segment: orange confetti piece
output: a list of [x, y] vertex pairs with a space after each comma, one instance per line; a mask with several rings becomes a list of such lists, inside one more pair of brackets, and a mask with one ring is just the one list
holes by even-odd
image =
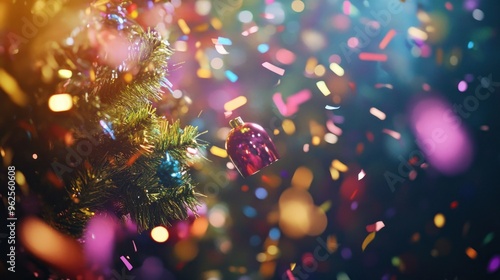
[[374, 240], [376, 233], [375, 231], [374, 231], [367, 235], [367, 236], [364, 240], [362, 244], [362, 251], [364, 251], [369, 244]]
[[397, 32], [393, 29], [391, 29], [385, 36], [380, 43], [379, 46], [380, 49], [383, 50], [385, 49], [395, 35], [396, 33]]
[[470, 247], [469, 246], [466, 250], [466, 253], [468, 257], [472, 259], [476, 259], [478, 254], [476, 250]]
[[360, 60], [371, 61], [380, 61], [384, 62], [387, 61], [387, 56], [386, 54], [370, 53], [363, 52], [359, 54], [359, 58]]

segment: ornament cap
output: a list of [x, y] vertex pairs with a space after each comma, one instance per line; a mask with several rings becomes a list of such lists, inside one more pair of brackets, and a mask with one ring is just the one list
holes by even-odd
[[229, 123], [232, 128], [235, 128], [243, 124], [244, 124], [244, 123], [241, 117], [240, 118], [239, 116], [234, 119], [230, 120], [230, 122]]

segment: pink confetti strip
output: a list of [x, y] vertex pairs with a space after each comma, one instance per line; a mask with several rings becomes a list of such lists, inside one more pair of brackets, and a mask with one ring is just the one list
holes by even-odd
[[340, 106], [335, 106], [327, 105], [326, 104], [325, 109], [330, 110], [336, 110], [340, 108]]
[[287, 107], [282, 98], [281, 93], [275, 93], [272, 98], [279, 111], [283, 116], [287, 115], [288, 111]]
[[294, 114], [298, 111], [298, 107], [303, 103], [310, 99], [313, 95], [309, 89], [304, 89], [291, 96], [286, 99], [286, 104], [283, 100], [281, 93], [277, 93], [273, 95], [273, 100], [279, 111], [283, 116], [290, 116]]
[[379, 48], [382, 50], [384, 50], [393, 38], [395, 36], [396, 32], [394, 29], [392, 29], [388, 31], [388, 32], [382, 40], [379, 45]]
[[338, 136], [342, 135], [342, 129], [338, 127], [334, 124], [333, 120], [328, 120], [326, 124], [327, 129], [332, 133]]
[[350, 15], [351, 9], [351, 5], [350, 1], [344, 1], [343, 4], [343, 13], [346, 15]]
[[358, 181], [364, 178], [366, 174], [363, 169], [358, 173]]
[[275, 17], [275, 15], [270, 13], [262, 13], [259, 15], [263, 18], [268, 19], [274, 19]]
[[262, 65], [262, 66], [271, 71], [281, 76], [283, 76], [285, 72], [285, 70], [268, 62], [264, 62]]
[[369, 225], [366, 226], [367, 233], [368, 232], [377, 232], [386, 226], [385, 225], [382, 221], [377, 221], [376, 223]]
[[134, 240], [132, 240], [132, 241], [134, 248], [134, 252], [137, 252], [137, 247]]
[[400, 140], [401, 138], [401, 134], [398, 132], [388, 129], [383, 129], [382, 132], [385, 133], [394, 138], [397, 140]]
[[289, 268], [286, 272], [289, 280], [295, 280], [295, 278], [293, 274]]
[[133, 268], [133, 267], [129, 261], [123, 256], [120, 257], [120, 258], [125, 265], [129, 271]]
[[225, 118], [229, 118], [233, 113], [232, 111], [228, 111], [224, 112], [224, 114]]
[[387, 56], [386, 54], [370, 53], [363, 52], [359, 54], [359, 58], [360, 60], [371, 61], [383, 61], [381, 62], [387, 61]]

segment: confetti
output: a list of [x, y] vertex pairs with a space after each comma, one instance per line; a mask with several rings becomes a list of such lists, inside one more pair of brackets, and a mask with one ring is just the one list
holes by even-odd
[[326, 124], [327, 129], [332, 133], [338, 136], [342, 135], [342, 129], [338, 127], [335, 125], [333, 120], [328, 120]]
[[382, 50], [384, 50], [393, 38], [395, 36], [396, 32], [394, 29], [390, 29], [385, 36], [379, 44], [379, 48]]
[[229, 80], [234, 83], [235, 82], [238, 80], [238, 76], [233, 72], [230, 70], [226, 70], [225, 73], [225, 75], [228, 79]]
[[343, 13], [346, 15], [350, 15], [351, 13], [351, 2], [347, 0], [343, 2]]
[[367, 232], [377, 232], [386, 226], [385, 225], [382, 221], [377, 221], [376, 223], [368, 225], [366, 227]]
[[247, 36], [256, 32], [259, 30], [259, 27], [254, 25], [255, 26], [253, 26], [242, 32], [243, 37], [244, 36]]
[[370, 109], [370, 113], [374, 116], [380, 119], [381, 120], [385, 120], [386, 116], [385, 113], [384, 113], [378, 109], [374, 107], [371, 107]]
[[342, 77], [345, 73], [344, 69], [338, 64], [336, 63], [331, 63], [329, 66], [330, 70], [337, 75], [337, 76]]
[[474, 259], [476, 259], [478, 254], [476, 250], [470, 247], [469, 246], [466, 250], [466, 254], [469, 258]]
[[340, 108], [340, 106], [335, 107], [337, 106], [335, 106], [327, 105], [326, 104], [325, 109], [330, 110], [336, 110]]
[[210, 149], [210, 152], [214, 155], [222, 158], [226, 158], [227, 157], [227, 153], [225, 149], [220, 148], [216, 146], [212, 146]]
[[374, 230], [373, 232], [369, 233], [365, 239], [364, 240], [362, 244], [362, 251], [364, 251], [369, 244], [374, 240], [376, 233]]
[[213, 44], [228, 45], [232, 45], [232, 41], [228, 38], [223, 37], [219, 37], [215, 40], [211, 40], [215, 43]]
[[428, 36], [426, 32], [422, 31], [422, 30], [415, 27], [410, 27], [408, 30], [408, 36], [409, 34], [412, 38], [424, 41], [427, 40]]
[[363, 169], [358, 173], [358, 180], [360, 180], [364, 178], [366, 174], [365, 173]]
[[401, 134], [398, 132], [388, 129], [383, 129], [382, 132], [387, 134], [397, 140], [400, 140], [401, 138]]
[[123, 256], [121, 256], [120, 259], [125, 265], [129, 271], [132, 270], [133, 267], [129, 261]]
[[493, 240], [495, 234], [493, 233], [495, 232], [490, 232], [490, 233], [486, 235], [482, 243], [484, 245], [485, 245], [489, 243]]
[[348, 171], [348, 167], [343, 163], [336, 159], [332, 161], [331, 166], [341, 172], [346, 172]]
[[359, 58], [360, 60], [369, 61], [380, 61], [384, 62], [387, 61], [387, 55], [385, 54], [373, 53], [369, 53], [363, 52], [359, 54]]
[[230, 52], [226, 52], [228, 51], [224, 48], [224, 46], [220, 44], [216, 44], [215, 47], [216, 51], [220, 54], [227, 54]]
[[446, 220], [444, 215], [440, 213], [439, 213], [435, 215], [434, 219], [434, 223], [436, 227], [441, 228], [445, 225]]
[[61, 112], [70, 110], [73, 106], [73, 100], [71, 95], [66, 93], [61, 93], [63, 94], [56, 94], [51, 96], [48, 101], [48, 105], [50, 109], [54, 112]]
[[379, 89], [380, 88], [384, 88], [393, 89], [393, 85], [389, 84], [387, 84], [377, 83], [376, 85], [375, 83], [375, 88]]
[[281, 76], [283, 76], [285, 72], [285, 70], [268, 62], [264, 62], [262, 65], [262, 66], [271, 71]]
[[178, 20], [178, 24], [182, 32], [186, 35], [188, 35], [190, 33], [190, 29], [185, 20], [181, 18], [181, 19]]
[[331, 93], [326, 84], [324, 81], [318, 81], [316, 84], [318, 88], [322, 93], [323, 95], [327, 96], [331, 94]]

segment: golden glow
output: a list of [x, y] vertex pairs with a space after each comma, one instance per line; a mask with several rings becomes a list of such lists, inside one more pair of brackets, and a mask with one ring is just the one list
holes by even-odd
[[444, 215], [440, 213], [439, 213], [435, 215], [434, 219], [434, 223], [436, 227], [440, 228], [444, 227], [446, 220]]
[[218, 147], [217, 146], [213, 146], [210, 148], [210, 152], [214, 155], [222, 158], [226, 158], [228, 156], [226, 150]]
[[302, 12], [304, 10], [305, 6], [304, 2], [303, 2], [299, 0], [294, 0], [293, 2], [292, 0], [291, 6], [292, 10], [298, 13]]
[[151, 236], [153, 240], [159, 243], [162, 243], [168, 240], [169, 236], [169, 232], [168, 231], [165, 227], [161, 226], [157, 226], [151, 230]]
[[58, 74], [59, 78], [66, 79], [68, 79], [72, 77], [72, 71], [67, 69], [60, 69], [59, 71], [58, 69]]
[[295, 132], [295, 128], [296, 129], [293, 121], [288, 119], [285, 119], [282, 124], [282, 127], [284, 131], [287, 135], [291, 135]]
[[73, 104], [72, 96], [69, 94], [66, 93], [62, 94], [56, 94], [51, 96], [48, 101], [48, 105], [51, 110], [55, 112], [59, 112], [66, 111], [70, 110], [72, 108]]

